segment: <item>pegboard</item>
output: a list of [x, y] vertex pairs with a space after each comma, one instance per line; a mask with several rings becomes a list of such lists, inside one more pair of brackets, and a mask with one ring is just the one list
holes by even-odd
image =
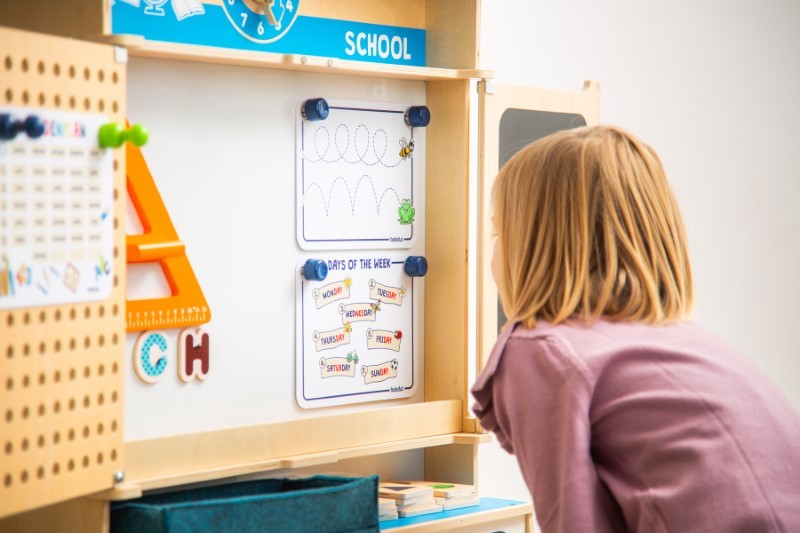
[[[119, 219], [125, 208], [124, 150], [113, 151], [113, 190], [110, 198], [113, 229], [113, 249], [109, 272], [113, 274], [109, 296], [95, 301], [43, 306], [38, 302], [0, 311], [0, 517], [110, 488], [123, 462], [123, 365], [125, 293], [125, 247], [124, 222]], [[15, 109], [41, 110], [42, 115], [62, 116], [79, 114], [104, 115], [110, 121], [125, 123], [125, 65], [117, 63], [112, 47], [0, 28], [0, 107]], [[26, 140], [23, 132], [14, 142]]]

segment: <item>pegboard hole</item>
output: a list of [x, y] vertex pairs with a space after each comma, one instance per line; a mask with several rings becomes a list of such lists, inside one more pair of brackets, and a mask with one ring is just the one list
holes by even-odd
[[87, 365], [84, 369], [84, 378], [88, 378], [87, 379], [91, 377], [91, 368]]
[[[118, 74], [117, 72], [113, 72], [112, 75], [112, 81], [114, 84], [118, 83]], [[10, 58], [7, 58], [7, 61], [10, 61]], [[9, 66], [8, 68], [10, 68]]]
[[55, 432], [53, 435], [53, 443], [57, 445], [60, 441], [60, 434], [59, 432]]
[[46, 383], [46, 376], [44, 372], [43, 372], [39, 374], [38, 382], [40, 386], [44, 386]]
[[13, 378], [9, 377], [6, 381], [6, 390], [10, 391], [13, 390], [14, 384]]
[[23, 315], [23, 322], [25, 325], [29, 324], [30, 320], [30, 314], [29, 312], [25, 312]]
[[26, 344], [23, 345], [23, 355], [25, 356], [29, 356], [30, 354], [30, 345], [26, 343]]
[[[118, 275], [114, 275], [113, 280], [113, 287], [117, 288], [119, 284], [119, 280], [117, 276]], [[114, 246], [114, 258], [116, 259], [118, 255], [118, 248]]]
[[72, 65], [70, 65], [68, 70], [68, 74], [70, 78], [74, 78], [75, 76], [76, 71], [74, 66]]
[[98, 103], [98, 108], [100, 112], [103, 112], [105, 107], [105, 104], [103, 100], [99, 98]]
[[60, 64], [56, 63], [53, 66], [53, 73], [56, 77], [59, 76], [60, 76], [61, 70]]
[[85, 438], [89, 438], [90, 434], [90, 430], [89, 426], [84, 426], [83, 431], [83, 437]]
[[113, 170], [116, 171], [119, 169], [119, 163], [117, 159], [114, 159], [113, 164]]
[[40, 106], [44, 106], [46, 103], [46, 97], [44, 93], [39, 93], [38, 98], [38, 102]]
[[73, 471], [75, 467], [75, 463], [73, 459], [70, 459], [68, 462], [67, 467], [68, 471], [72, 472]]
[[71, 350], [75, 350], [76, 348], [77, 343], [75, 338], [71, 338], [69, 342], [69, 349]]
[[[119, 369], [119, 366], [117, 362], [113, 362], [115, 363], [112, 363], [112, 372], [113, 374], [117, 374]], [[116, 342], [115, 343], [116, 345]]]
[[28, 474], [27, 470], [24, 470], [21, 472], [20, 479], [23, 484], [27, 482], [28, 480]]
[[61, 405], [59, 401], [55, 401], [53, 406], [53, 410], [56, 414], [60, 413], [61, 407]]
[[44, 74], [46, 69], [45, 64], [43, 61], [39, 61], [37, 65], [37, 70], [39, 74]]
[[100, 335], [98, 338], [98, 345], [99, 347], [103, 347], [105, 343], [105, 339], [103, 335]]
[[101, 406], [104, 404], [104, 396], [101, 392], [98, 396], [98, 405]]
[[46, 343], [42, 341], [39, 345], [39, 351], [40, 355], [44, 355], [46, 351]]
[[45, 416], [46, 412], [46, 408], [44, 404], [40, 404], [37, 410], [38, 416], [42, 417]]
[[5, 419], [7, 423], [11, 423], [13, 420], [13, 411], [10, 409], [9, 408], [6, 412]]
[[70, 429], [68, 432], [68, 440], [70, 441], [74, 441], [75, 437], [75, 433], [74, 429]]
[[7, 319], [7, 325], [10, 327], [12, 327], [14, 323], [14, 315], [12, 314], [8, 314]]
[[90, 464], [90, 461], [88, 456], [84, 456], [82, 460], [82, 464], [83, 468], [88, 468]]
[[60, 370], [56, 370], [54, 373], [53, 379], [55, 383], [60, 383], [61, 378], [61, 374]]
[[118, 102], [116, 100], [112, 102], [112, 111], [116, 114], [119, 110]]
[[69, 314], [69, 316], [70, 320], [75, 320], [77, 313], [75, 308], [71, 308]]
[[89, 396], [88, 395], [84, 397], [83, 404], [84, 408], [89, 408], [91, 404], [91, 400]]
[[102, 363], [98, 365], [98, 374], [99, 376], [103, 376], [105, 373], [105, 368], [103, 364]]
[[53, 464], [52, 468], [52, 472], [54, 476], [57, 476], [60, 472], [60, 466], [57, 462]]
[[112, 314], [113, 316], [117, 316], [119, 311], [118, 306], [117, 304], [114, 304], [112, 308]]
[[57, 309], [54, 314], [54, 319], [56, 322], [60, 321], [62, 317], [61, 310], [59, 309]]
[[26, 405], [22, 410], [21, 415], [23, 419], [28, 419], [30, 412], [29, 408]]
[[118, 427], [117, 422], [116, 420], [112, 420], [111, 426], [111, 430], [112, 432], [116, 432]]
[[74, 411], [76, 404], [75, 399], [73, 398], [71, 398], [68, 403], [68, 408], [70, 411]]
[[97, 433], [98, 435], [102, 435], [104, 432], [104, 425], [101, 423], [99, 423], [97, 427]]
[[98, 309], [98, 316], [102, 318], [103, 316], [104, 318], [105, 310], [105, 309], [103, 305], [100, 305]]
[[23, 388], [28, 388], [30, 384], [30, 378], [28, 375], [24, 375], [23, 377], [22, 384]]
[[110, 454], [111, 462], [116, 461], [117, 457], [117, 453], [116, 449], [112, 449], [112, 450]]
[[7, 89], [5, 93], [6, 100], [9, 104], [10, 103], [13, 101], [13, 92], [11, 89]]
[[44, 478], [45, 472], [44, 467], [41, 466], [37, 468], [37, 479], [41, 479], [40, 480]]
[[9, 474], [7, 474], [4, 479], [4, 486], [8, 488], [12, 486], [12, 476]]
[[96, 462], [98, 465], [102, 465], [104, 461], [104, 456], [101, 451], [97, 455]]
[[112, 343], [113, 345], [117, 345], [119, 341], [119, 337], [117, 333], [114, 333], [112, 336]]
[[73, 368], [71, 368], [69, 372], [69, 379], [72, 381], [74, 381], [76, 377], [77, 374], [75, 369]]
[[70, 96], [68, 102], [68, 104], [70, 109], [74, 109], [76, 105], [76, 100], [74, 96]]
[[13, 67], [13, 61], [11, 57], [6, 55], [4, 63], [6, 70], [11, 70]]
[[44, 447], [46, 442], [45, 436], [40, 434], [37, 440], [37, 446], [40, 448]]
[[40, 323], [42, 323], [46, 322], [46, 313], [45, 311], [41, 311], [39, 314], [39, 319]]
[[88, 349], [91, 345], [91, 340], [89, 336], [86, 336], [84, 340], [84, 348]]
[[91, 317], [91, 311], [90, 307], [87, 306], [84, 311], [84, 318], [86, 319], [90, 319]]
[[89, 98], [88, 97], [84, 99], [84, 108], [87, 112], [88, 111], [91, 109], [91, 102]]
[[5, 451], [6, 455], [11, 455], [13, 452], [13, 446], [12, 442], [8, 441], [5, 446]]
[[30, 100], [30, 96], [28, 92], [29, 91], [23, 91], [22, 96], [22, 100], [24, 104], [28, 104]]
[[60, 107], [61, 105], [61, 99], [60, 95], [56, 94], [54, 97], [54, 103], [55, 107]]
[[56, 340], [54, 344], [54, 351], [57, 353], [61, 351], [62, 345], [61, 347], [61, 342], [60, 340]]
[[105, 77], [105, 74], [103, 70], [101, 69], [97, 72], [98, 81], [103, 82]]
[[12, 359], [13, 357], [14, 351], [12, 346], [8, 346], [6, 353], [8, 359]]
[[29, 442], [27, 438], [23, 438], [22, 442], [21, 443], [21, 447], [22, 451], [27, 451], [29, 447]]
[[27, 72], [29, 68], [29, 64], [27, 58], [23, 58], [22, 62], [21, 63], [22, 70], [23, 72]]
[[115, 390], [114, 392], [113, 390], [111, 398], [112, 399], [112, 403], [116, 403], [118, 399], [118, 394]]
[[84, 70], [84, 80], [89, 81], [91, 78], [91, 73], [89, 68], [87, 66]]

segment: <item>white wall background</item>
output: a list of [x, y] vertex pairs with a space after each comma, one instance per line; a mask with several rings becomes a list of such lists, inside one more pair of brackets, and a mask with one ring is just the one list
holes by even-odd
[[[797, 0], [768, 0], [763, 2], [721, 0], [658, 2], [637, 2], [633, 0], [484, 1], [482, 6], [481, 67], [494, 70], [498, 83], [578, 90], [585, 78], [602, 81], [602, 121], [626, 127], [653, 146], [662, 158], [683, 211], [689, 236], [696, 286], [695, 319], [753, 358], [800, 410], [800, 208], [800, 9]], [[493, 444], [479, 447], [480, 491], [486, 495], [530, 499], [513, 458]]]

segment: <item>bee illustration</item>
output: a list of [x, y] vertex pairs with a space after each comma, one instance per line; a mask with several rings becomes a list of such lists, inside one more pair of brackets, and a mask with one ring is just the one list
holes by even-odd
[[411, 158], [414, 150], [414, 143], [413, 139], [409, 141], [402, 137], [399, 142], [401, 148], [399, 152], [401, 159], [405, 160]]

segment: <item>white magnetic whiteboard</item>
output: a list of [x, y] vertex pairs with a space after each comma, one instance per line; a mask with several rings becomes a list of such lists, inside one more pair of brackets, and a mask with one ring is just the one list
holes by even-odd
[[[425, 104], [425, 82], [335, 76], [151, 59], [132, 58], [129, 66], [128, 109], [130, 122], [141, 123], [150, 128], [150, 140], [142, 151], [211, 309], [212, 321], [203, 327], [210, 335], [210, 371], [207, 380], [182, 383], [177, 374], [177, 330], [165, 330], [168, 343], [164, 378], [149, 386], [137, 380], [131, 364], [137, 334], [128, 334], [126, 348], [125, 439], [134, 440], [383, 407], [423, 401], [422, 373], [412, 397], [312, 410], [301, 409], [295, 398], [295, 278], [299, 261], [308, 255], [296, 243], [296, 115], [299, 96], [311, 94], [335, 100]], [[143, 297], [152, 292], [165, 294], [165, 283], [150, 269], [128, 269], [129, 290]], [[416, 195], [415, 242], [404, 254], [424, 255], [424, 194]], [[415, 339], [423, 339], [424, 277], [414, 280]], [[416, 175], [425, 169], [425, 150], [416, 150], [410, 163]], [[414, 139], [424, 146], [425, 129], [414, 129]], [[418, 366], [422, 369], [425, 358], [419, 341]]]

